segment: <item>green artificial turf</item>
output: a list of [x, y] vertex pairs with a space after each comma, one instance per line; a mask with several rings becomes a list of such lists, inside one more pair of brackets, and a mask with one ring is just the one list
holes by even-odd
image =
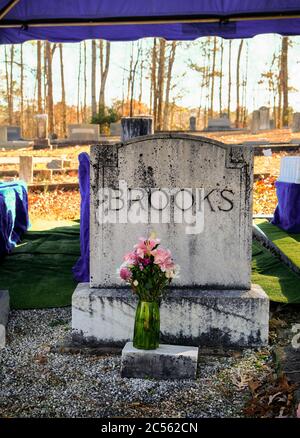
[[273, 255], [259, 243], [253, 240], [252, 249], [252, 283], [261, 285], [260, 286], [265, 290], [271, 301], [286, 303], [300, 303], [300, 276], [289, 269], [286, 265], [281, 262], [277, 256]]
[[258, 227], [263, 231], [270, 241], [274, 243], [291, 261], [294, 265], [300, 268], [300, 233], [296, 234], [288, 233], [276, 226], [271, 224], [268, 220], [256, 220], [255, 222]]
[[[75, 223], [60, 228], [54, 226], [50, 229], [40, 231], [36, 230], [28, 232], [20, 245], [0, 263], [0, 289], [9, 289], [11, 300], [11, 307], [15, 309], [43, 308], [67, 306], [71, 304], [71, 297], [76, 286], [71, 269], [80, 255], [79, 242], [79, 225]], [[252, 282], [261, 285], [272, 301], [291, 303], [300, 302], [300, 277], [289, 269], [276, 257], [254, 240], [253, 245], [252, 276]]]
[[76, 286], [76, 282], [73, 278], [71, 269], [80, 255], [79, 242], [79, 225], [74, 222], [74, 226], [59, 227], [44, 231], [28, 231], [21, 244], [16, 247], [12, 253], [4, 259], [0, 265], [0, 289], [8, 289], [10, 293], [11, 307], [15, 309], [61, 307], [70, 305], [72, 294]]

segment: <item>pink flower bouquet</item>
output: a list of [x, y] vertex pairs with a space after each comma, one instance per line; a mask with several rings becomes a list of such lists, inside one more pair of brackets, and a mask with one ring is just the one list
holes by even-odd
[[159, 239], [150, 237], [148, 238], [141, 237], [138, 244], [134, 245], [133, 251], [128, 253], [124, 256], [124, 261], [119, 270], [119, 274], [122, 280], [131, 286], [133, 291], [137, 294], [138, 298], [143, 301], [158, 301], [163, 295], [166, 286], [170, 284], [173, 278], [178, 275], [179, 268], [173, 261], [170, 250], [159, 247], [160, 243]]

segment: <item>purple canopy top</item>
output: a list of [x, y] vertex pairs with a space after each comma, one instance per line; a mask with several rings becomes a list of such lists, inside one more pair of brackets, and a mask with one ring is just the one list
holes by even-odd
[[28, 40], [42, 39], [57, 42], [73, 42], [89, 39], [99, 38], [114, 41], [125, 41], [134, 40], [145, 37], [160, 37], [170, 40], [192, 40], [202, 36], [220, 36], [226, 38], [246, 38], [265, 33], [277, 33], [283, 35], [300, 35], [300, 0], [145, 0], [0, 0], [0, 44], [21, 43]]

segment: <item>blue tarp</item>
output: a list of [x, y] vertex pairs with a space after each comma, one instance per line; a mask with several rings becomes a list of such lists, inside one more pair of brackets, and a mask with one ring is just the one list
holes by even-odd
[[274, 217], [272, 221], [273, 224], [288, 232], [293, 233], [300, 233], [300, 184], [276, 181], [275, 186], [278, 200], [278, 204], [274, 213]]
[[13, 249], [16, 244], [20, 242], [22, 236], [29, 226], [28, 207], [28, 202], [27, 187], [25, 183], [21, 181], [17, 182], [7, 183], [0, 183], [0, 258], [9, 253]]
[[73, 42], [88, 39], [99, 38], [115, 41], [123, 41], [134, 40], [144, 37], [162, 37], [169, 40], [192, 40], [202, 36], [211, 36], [215, 35], [227, 38], [244, 38], [266, 33], [278, 33], [284, 35], [300, 35], [300, 0], [156, 0], [100, 0], [19, 0], [8, 12], [4, 9], [12, 2], [8, 0], [0, 0], [0, 13], [3, 17], [0, 22], [0, 43], [20, 43], [28, 40], [41, 39], [56, 42]]

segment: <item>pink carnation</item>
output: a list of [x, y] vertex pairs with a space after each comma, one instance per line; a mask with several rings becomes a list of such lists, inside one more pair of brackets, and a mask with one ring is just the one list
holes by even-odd
[[134, 265], [138, 263], [138, 257], [136, 253], [134, 252], [130, 252], [128, 253], [124, 256], [124, 260], [128, 263], [126, 264], [130, 264]]
[[122, 267], [120, 270], [120, 276], [122, 280], [127, 281], [130, 279], [132, 274], [131, 274], [130, 270], [126, 267]]

